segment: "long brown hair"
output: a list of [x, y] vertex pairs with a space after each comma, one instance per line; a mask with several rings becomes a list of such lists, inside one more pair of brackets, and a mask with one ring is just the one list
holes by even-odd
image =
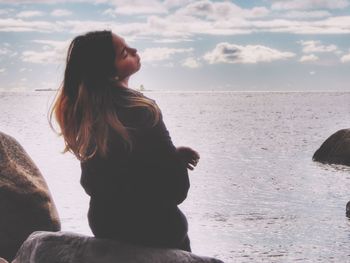
[[59, 134], [63, 136], [65, 143], [65, 148], [64, 152], [71, 151], [79, 160], [84, 161], [97, 154], [103, 157], [107, 156], [108, 152], [108, 142], [111, 131], [115, 131], [123, 141], [125, 149], [131, 151], [132, 149], [132, 141], [128, 131], [129, 127], [124, 126], [118, 117], [116, 109], [118, 107], [126, 108], [139, 107], [144, 107], [151, 113], [151, 117], [150, 121], [152, 126], [156, 125], [160, 118], [160, 111], [156, 104], [151, 100], [128, 88], [117, 86], [117, 82], [113, 81], [113, 77], [117, 75], [114, 65], [115, 53], [112, 41], [112, 31], [94, 31], [74, 38], [69, 47], [67, 54], [66, 65], [63, 82], [60, 87], [59, 92], [53, 104], [49, 117], [51, 127], [53, 127], [52, 120], [53, 114], [59, 125], [61, 130]]

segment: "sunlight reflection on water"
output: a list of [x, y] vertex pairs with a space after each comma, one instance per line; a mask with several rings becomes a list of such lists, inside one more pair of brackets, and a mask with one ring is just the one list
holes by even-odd
[[[340, 129], [350, 127], [350, 93], [199, 93], [181, 93], [149, 92], [146, 95], [156, 100], [163, 112], [165, 121], [176, 145], [189, 145], [199, 151], [201, 159], [197, 169], [190, 173], [191, 187], [188, 199], [180, 206], [188, 217], [193, 251], [199, 254], [218, 257], [228, 262], [316, 262], [341, 262], [350, 261], [348, 249], [350, 245], [350, 222], [345, 216], [345, 205], [350, 199], [350, 170], [347, 166], [318, 164], [311, 161], [313, 153], [329, 135]], [[0, 93], [0, 130], [13, 136], [23, 145], [45, 176], [58, 208], [63, 224], [63, 229], [91, 235], [86, 218], [88, 199], [79, 184], [80, 174], [79, 163], [69, 154], [62, 155], [63, 143], [48, 127], [47, 113], [53, 94], [49, 92], [30, 93]]]

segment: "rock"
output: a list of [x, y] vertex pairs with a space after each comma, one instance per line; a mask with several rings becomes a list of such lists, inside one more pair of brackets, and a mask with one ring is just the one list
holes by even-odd
[[0, 256], [11, 261], [22, 244], [32, 232], [40, 230], [47, 231], [60, 231], [60, 223], [57, 212], [46, 183], [43, 177], [38, 169], [22, 147], [15, 139], [5, 134], [0, 132], [0, 209], [1, 213], [0, 220]]
[[349, 219], [350, 217], [350, 200], [346, 205], [346, 215]]
[[210, 263], [224, 263], [216, 259], [205, 257], [201, 257], [185, 251], [174, 249], [166, 249], [142, 247], [105, 239], [101, 239], [65, 232], [35, 232], [24, 242], [15, 259], [12, 263], [120, 263]]
[[336, 164], [341, 164], [350, 166], [350, 129], [342, 129], [331, 135], [321, 146], [313, 155], [313, 160], [323, 163]]

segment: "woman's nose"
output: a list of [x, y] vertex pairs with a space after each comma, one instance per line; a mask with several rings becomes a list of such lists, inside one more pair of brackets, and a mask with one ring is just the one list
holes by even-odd
[[136, 54], [137, 53], [137, 49], [133, 48], [130, 49], [130, 50], [132, 54]]

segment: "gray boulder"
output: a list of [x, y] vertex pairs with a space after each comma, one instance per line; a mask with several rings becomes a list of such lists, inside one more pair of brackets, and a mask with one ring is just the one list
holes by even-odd
[[15, 139], [5, 134], [0, 132], [0, 209], [1, 213], [0, 218], [0, 256], [9, 261], [13, 259], [17, 251], [23, 243], [32, 232], [40, 230], [49, 231], [60, 231], [60, 223], [57, 212], [46, 183], [43, 177], [38, 169], [22, 147]]
[[91, 237], [65, 232], [35, 232], [24, 242], [15, 259], [12, 263], [223, 263], [222, 261], [211, 258], [198, 256], [191, 253], [175, 249], [170, 249], [150, 248], [132, 245], [110, 240]]
[[350, 166], [350, 129], [342, 129], [333, 134], [328, 138], [325, 141], [320, 147], [313, 155], [313, 160], [323, 163], [334, 164], [341, 164]]

